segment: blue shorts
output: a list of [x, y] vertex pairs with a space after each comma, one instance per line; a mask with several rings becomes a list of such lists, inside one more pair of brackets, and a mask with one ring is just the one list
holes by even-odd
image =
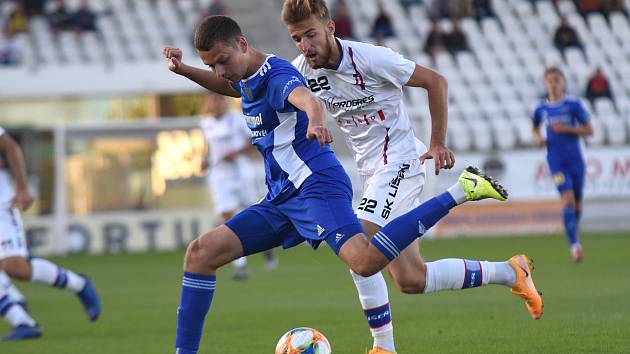
[[572, 190], [576, 201], [579, 202], [583, 199], [583, 193], [585, 177], [585, 164], [581, 161], [577, 161], [573, 164], [565, 163], [555, 163], [548, 160], [550, 172], [556, 186], [556, 187], [560, 194], [568, 190]]
[[253, 254], [282, 245], [284, 249], [292, 247], [306, 241], [315, 249], [325, 240], [337, 255], [341, 247], [348, 239], [363, 231], [352, 206], [352, 187], [348, 176], [341, 166], [336, 166], [315, 172], [306, 179], [294, 195], [280, 203], [276, 204], [272, 201], [264, 200], [243, 210], [225, 223], [239, 238], [242, 244], [245, 255]]

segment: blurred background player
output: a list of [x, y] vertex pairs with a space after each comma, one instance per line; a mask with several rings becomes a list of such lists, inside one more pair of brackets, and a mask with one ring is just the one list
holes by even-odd
[[[574, 261], [579, 263], [583, 258], [583, 252], [579, 237], [579, 223], [581, 214], [585, 174], [585, 164], [580, 141], [580, 137], [587, 136], [593, 134], [593, 128], [588, 114], [578, 98], [566, 94], [566, 81], [563, 73], [558, 67], [550, 67], [544, 71], [544, 80], [547, 91], [547, 99], [540, 103], [535, 110], [533, 118], [533, 136], [535, 144], [540, 147], [547, 146], [547, 160], [550, 172], [560, 194], [563, 205], [563, 219], [565, 231], [571, 247], [571, 254]], [[540, 130], [541, 123], [546, 126], [546, 141], [542, 136]]]
[[[203, 162], [202, 169], [208, 170], [207, 187], [212, 196], [215, 211], [222, 217], [221, 223], [227, 221], [239, 210], [254, 203], [260, 198], [256, 186], [255, 174], [253, 170], [254, 166], [259, 164], [247, 155], [255, 150], [251, 142], [251, 133], [242, 115], [229, 111], [225, 97], [210, 91], [206, 99], [203, 110], [204, 116], [201, 120], [200, 124], [208, 150]], [[234, 269], [233, 278], [239, 280], [247, 279], [249, 272], [246, 256], [233, 261]], [[266, 268], [270, 270], [276, 269], [278, 262], [272, 250], [264, 251]]]
[[[302, 54], [292, 63], [304, 75], [312, 92], [321, 99], [341, 130], [353, 154], [362, 183], [363, 197], [356, 212], [368, 237], [381, 238], [381, 229], [388, 223], [419, 205], [425, 181], [424, 159], [434, 159], [436, 175], [442, 169], [451, 169], [455, 163], [454, 155], [446, 145], [447, 107], [447, 81], [440, 74], [405, 58], [391, 49], [354, 41], [342, 40], [334, 36], [335, 27], [323, 0], [285, 0], [283, 8], [283, 19], [294, 42]], [[534, 320], [542, 315], [542, 302], [536, 291], [534, 300], [525, 295], [523, 282], [530, 270], [528, 257], [522, 255], [514, 256], [509, 261], [497, 262], [457, 259], [443, 259], [425, 263], [419, 253], [419, 240], [415, 240], [387, 268], [399, 289], [404, 293], [417, 294], [448, 290], [457, 290], [497, 283], [512, 288], [512, 292], [525, 299]], [[380, 272], [368, 278], [351, 272], [374, 339], [374, 346], [370, 353], [395, 353], [392, 324], [374, 316], [374, 308], [390, 309], [386, 285]], [[404, 86], [425, 88], [428, 93], [431, 116], [431, 138], [429, 151], [415, 136], [402, 99]], [[448, 190], [456, 197], [457, 205], [469, 200], [457, 184]], [[459, 183], [471, 183], [469, 171], [464, 171]]]
[[[12, 278], [52, 286], [70, 291], [76, 294], [82, 303], [90, 321], [96, 321], [100, 313], [100, 299], [91, 281], [88, 277], [74, 273], [42, 258], [29, 258], [22, 222], [18, 209], [26, 210], [32, 203], [33, 199], [28, 190], [25, 164], [21, 150], [17, 143], [0, 126], [0, 152], [4, 153], [15, 182], [15, 191], [12, 186], [10, 173], [0, 164], [0, 267], [5, 274]], [[23, 296], [11, 284], [9, 279], [0, 273], [0, 313], [14, 329], [10, 335], [3, 337], [0, 341], [19, 340], [40, 337], [42, 333], [36, 322], [26, 311], [23, 305], [25, 301]]]

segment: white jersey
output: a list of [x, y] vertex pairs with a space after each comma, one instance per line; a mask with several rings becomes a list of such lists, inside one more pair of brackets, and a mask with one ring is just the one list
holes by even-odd
[[213, 168], [220, 168], [233, 163], [224, 161], [224, 157], [232, 151], [239, 150], [251, 143], [251, 134], [243, 116], [232, 112], [227, 112], [221, 118], [207, 117], [202, 118], [200, 124], [205, 140], [209, 147], [210, 163]]
[[359, 175], [371, 175], [380, 167], [390, 163], [416, 159], [426, 151], [426, 146], [415, 137], [409, 118], [402, 101], [402, 88], [409, 80], [415, 69], [415, 63], [406, 59], [391, 49], [358, 42], [336, 39], [341, 55], [337, 69], [312, 69], [307, 63], [303, 55], [296, 58], [292, 63], [305, 77], [311, 91], [324, 101], [326, 107], [336, 121], [343, 133], [356, 161]]
[[[4, 168], [0, 165], [0, 207], [4, 207], [10, 205], [10, 202], [14, 195], [15, 194], [13, 186], [11, 177], [9, 171], [6, 167]], [[6, 133], [4, 129], [0, 126], [0, 136]]]

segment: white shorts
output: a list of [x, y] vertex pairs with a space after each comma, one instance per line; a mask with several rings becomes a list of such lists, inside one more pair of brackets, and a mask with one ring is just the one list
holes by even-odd
[[363, 188], [363, 195], [356, 212], [359, 219], [369, 221], [382, 227], [393, 219], [406, 213], [420, 204], [420, 196], [425, 183], [425, 166], [417, 159], [407, 161], [390, 163], [377, 169], [373, 175], [361, 175], [361, 181]]
[[235, 212], [259, 200], [254, 183], [251, 178], [249, 178], [247, 169], [235, 169], [224, 169], [212, 171], [208, 177], [208, 186], [212, 195], [215, 212], [219, 214], [227, 212]]
[[19, 212], [16, 208], [3, 206], [5, 207], [0, 208], [0, 260], [11, 257], [19, 256], [20, 257], [28, 257], [28, 251], [21, 217]]

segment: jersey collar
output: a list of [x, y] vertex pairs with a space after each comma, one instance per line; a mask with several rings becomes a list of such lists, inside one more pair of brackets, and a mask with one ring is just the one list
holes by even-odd
[[340, 55], [337, 63], [334, 69], [332, 70], [338, 70], [343, 60], [344, 56], [344, 50], [340, 40], [338, 39], [340, 38], [335, 37], [335, 41], [338, 47]]
[[262, 70], [268, 70], [270, 66], [268, 63], [269, 59], [276, 56], [273, 54], [268, 54], [265, 60], [255, 73], [245, 79], [243, 79], [240, 81], [244, 83], [259, 75], [260, 75]]

